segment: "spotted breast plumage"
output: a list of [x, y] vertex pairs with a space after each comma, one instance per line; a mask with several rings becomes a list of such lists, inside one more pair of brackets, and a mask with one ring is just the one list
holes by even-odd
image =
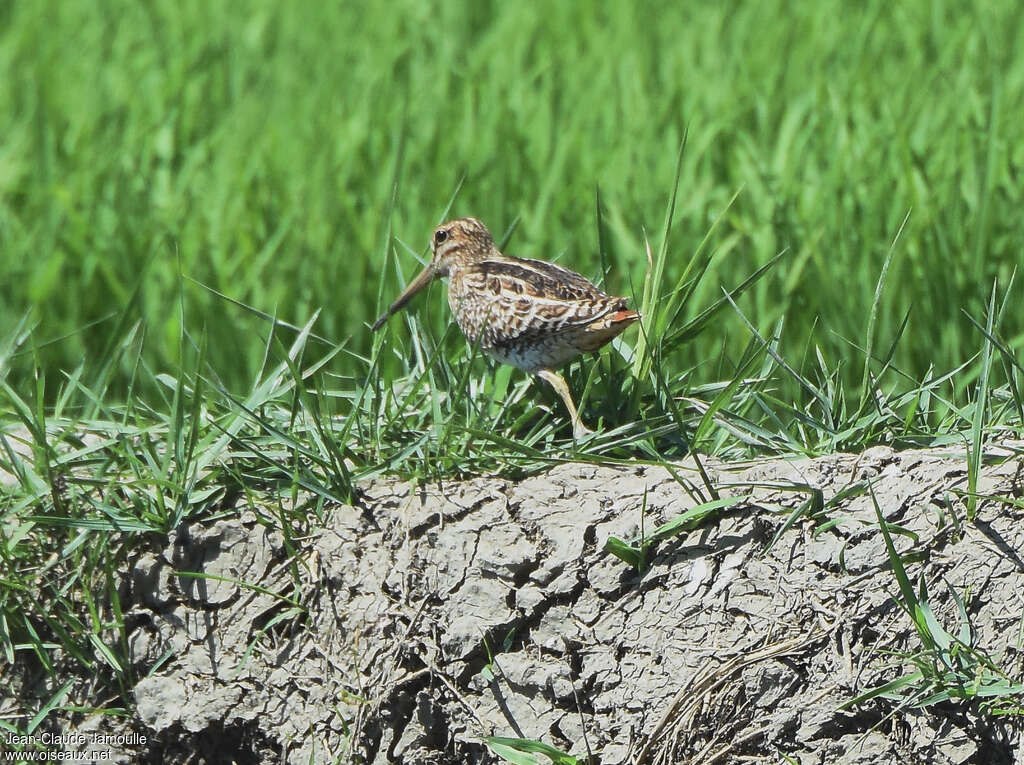
[[576, 439], [590, 432], [581, 421], [564, 379], [554, 371], [584, 352], [596, 351], [642, 317], [627, 307], [627, 298], [609, 296], [581, 275], [550, 262], [507, 256], [500, 252], [485, 225], [473, 217], [449, 221], [435, 229], [431, 240], [432, 260], [373, 325], [374, 332], [434, 278], [449, 278], [448, 301], [454, 317], [467, 340], [501, 361], [547, 380], [560, 395], [571, 416]]

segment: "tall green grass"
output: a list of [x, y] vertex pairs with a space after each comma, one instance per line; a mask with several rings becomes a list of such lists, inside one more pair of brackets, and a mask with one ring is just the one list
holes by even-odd
[[[178, 323], [206, 339], [209, 361], [227, 388], [243, 392], [262, 362], [266, 326], [204, 286], [299, 326], [323, 308], [317, 332], [361, 355], [371, 352], [366, 323], [416, 263], [392, 235], [419, 252], [461, 180], [452, 213], [477, 215], [499, 233], [518, 223], [508, 249], [520, 255], [554, 258], [641, 300], [647, 267], [643, 232], [664, 248], [663, 279], [674, 285], [716, 220], [706, 251], [714, 254], [690, 304], [704, 307], [782, 250], [788, 253], [771, 278], [761, 280], [737, 303], [764, 333], [785, 317], [778, 348], [786, 358], [835, 367], [851, 391], [864, 379], [863, 340], [870, 315], [877, 348], [887, 348], [910, 316], [890, 362], [913, 378], [957, 366], [977, 344], [977, 331], [959, 308], [981, 316], [992, 281], [1004, 284], [1024, 251], [1024, 106], [1020, 15], [1014, 2], [826, 2], [589, 4], [426, 3], [114, 2], [98, 4], [38, 0], [0, 5], [0, 328], [10, 328], [30, 309], [37, 354], [44, 368], [67, 369], [104, 357], [138, 318], [146, 331], [142, 359], [157, 370], [181, 364]], [[669, 368], [716, 379], [704, 360], [740, 356], [750, 337], [738, 315], [728, 311], [706, 332], [672, 348]], [[671, 236], [659, 242], [681, 138], [689, 130]], [[449, 319], [436, 291], [412, 307], [437, 333]], [[1012, 350], [1021, 346], [1022, 315], [1008, 311], [1000, 331]], [[877, 305], [873, 293], [896, 233], [909, 212]], [[27, 384], [31, 365], [12, 359], [9, 382]], [[118, 368], [111, 389], [124, 396], [131, 370]], [[361, 373], [341, 356], [332, 367], [341, 376]], [[383, 373], [402, 374], [401, 360], [385, 357]], [[951, 382], [962, 393], [975, 383], [959, 376]], [[595, 195], [599, 188], [602, 222], [595, 227]]]

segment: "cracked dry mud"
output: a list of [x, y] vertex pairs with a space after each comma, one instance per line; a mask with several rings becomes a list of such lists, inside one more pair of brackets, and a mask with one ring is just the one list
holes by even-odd
[[[985, 501], [975, 523], [967, 523], [956, 491], [967, 489], [964, 450], [903, 451], [877, 447], [863, 454], [726, 464], [706, 460], [712, 482], [723, 495], [752, 494], [747, 501], [660, 545], [642, 576], [601, 548], [610, 535], [628, 539], [671, 519], [698, 503], [664, 467], [564, 465], [518, 482], [492, 478], [419, 486], [388, 480], [365, 485], [361, 507], [334, 507], [326, 528], [296, 543], [301, 551], [289, 558], [282, 536], [250, 508], [228, 518], [181, 527], [162, 548], [139, 553], [126, 575], [132, 657], [141, 678], [135, 690], [138, 720], [123, 723], [94, 717], [76, 723], [77, 728], [145, 732], [149, 746], [123, 753], [123, 761], [498, 763], [481, 740], [489, 734], [537, 739], [603, 764], [780, 762], [782, 754], [799, 763], [1020, 763], [1020, 724], [949, 702], [918, 711], [875, 699], [851, 711], [837, 711], [843, 702], [907, 670], [884, 652], [919, 646], [909, 619], [893, 598], [897, 591], [869, 493], [855, 492], [828, 511], [840, 523], [824, 531], [802, 518], [769, 544], [793, 509], [807, 498], [793, 483], [819, 488], [826, 502], [851, 485], [869, 480], [886, 520], [918, 535], [924, 556], [909, 569], [912, 577], [923, 569], [940, 621], [956, 632], [955, 606], [944, 582], [964, 594], [980, 648], [1013, 677], [1021, 677], [1020, 631], [1024, 586], [1024, 508]], [[998, 448], [980, 480], [979, 493], [1021, 497], [1022, 457]], [[677, 467], [682, 483], [701, 485], [692, 462]], [[182, 578], [174, 570], [202, 572], [214, 578]], [[897, 549], [908, 550], [909, 539], [896, 535]]]

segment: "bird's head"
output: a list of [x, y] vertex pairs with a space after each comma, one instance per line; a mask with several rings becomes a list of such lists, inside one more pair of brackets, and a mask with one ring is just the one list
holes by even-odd
[[430, 266], [436, 276], [447, 277], [453, 269], [480, 261], [494, 254], [496, 248], [493, 238], [484, 224], [476, 218], [462, 218], [447, 222], [437, 227], [432, 234], [430, 245], [433, 257]]
[[432, 256], [431, 262], [421, 271], [372, 326], [373, 331], [379, 329], [389, 317], [403, 308], [412, 297], [436, 278], [448, 277], [457, 269], [483, 260], [498, 253], [493, 238], [484, 224], [476, 218], [462, 218], [449, 221], [437, 227], [431, 236], [430, 245]]

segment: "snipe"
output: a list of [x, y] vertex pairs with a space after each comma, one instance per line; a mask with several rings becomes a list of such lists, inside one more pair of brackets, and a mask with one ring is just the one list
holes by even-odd
[[495, 358], [546, 380], [562, 398], [571, 416], [576, 439], [592, 432], [583, 425], [564, 379], [555, 370], [585, 352], [596, 351], [641, 318], [640, 314], [627, 308], [627, 298], [609, 296], [579, 274], [552, 263], [507, 256], [500, 252], [487, 228], [476, 218], [462, 218], [445, 223], [434, 230], [431, 240], [432, 260], [371, 327], [376, 332], [392, 314], [402, 309], [414, 295], [436, 278], [449, 278], [448, 301], [455, 319], [467, 340]]

